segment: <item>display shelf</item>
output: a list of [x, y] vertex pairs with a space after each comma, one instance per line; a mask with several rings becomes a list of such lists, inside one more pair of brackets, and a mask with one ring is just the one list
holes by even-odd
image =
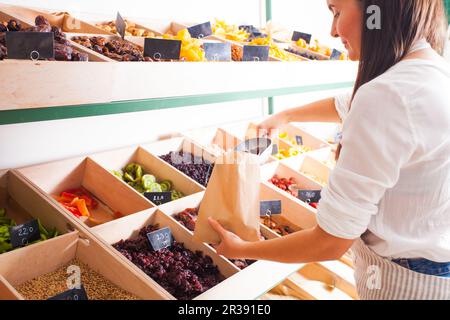
[[[3, 98], [0, 102], [0, 125], [9, 124], [73, 118], [146, 111], [268, 97], [317, 91], [324, 91], [352, 87], [352, 75], [356, 72], [355, 65], [345, 62], [308, 62], [278, 63], [264, 62], [228, 63], [224, 62], [208, 63], [159, 62], [155, 63], [109, 63], [105, 62], [79, 63], [45, 61], [39, 62], [8, 60], [0, 62], [1, 73], [10, 81], [1, 81], [0, 88]], [[284, 78], [267, 76], [270, 74], [282, 74]], [[329, 74], [329, 79], [324, 79], [318, 74]], [[193, 75], [197, 81], [185, 81]], [[161, 76], [154, 77], [155, 73]]]

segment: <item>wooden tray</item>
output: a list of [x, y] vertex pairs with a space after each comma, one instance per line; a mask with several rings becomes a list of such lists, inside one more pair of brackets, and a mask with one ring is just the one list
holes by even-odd
[[[111, 173], [112, 170], [120, 170], [130, 163], [136, 163], [142, 166], [143, 169], [146, 173], [154, 175], [157, 179], [157, 181], [170, 180], [173, 184], [173, 189], [181, 192], [186, 196], [204, 191], [204, 187], [185, 175], [183, 175], [177, 170], [158, 157], [150, 153], [141, 147], [132, 147], [96, 154], [90, 157], [103, 167], [108, 169]], [[150, 203], [150, 201], [133, 188], [123, 181], [120, 181], [128, 188]], [[155, 207], [157, 205], [152, 203]]]
[[193, 130], [184, 134], [185, 137], [195, 142], [206, 150], [212, 154], [216, 156], [220, 156], [224, 152], [234, 148], [243, 141], [232, 135], [225, 130], [221, 128], [203, 128], [205, 129]]
[[88, 265], [91, 269], [96, 271], [116, 285], [143, 299], [168, 299], [165, 293], [152, 283], [130, 268], [112, 253], [94, 239], [81, 234], [77, 230], [65, 235], [31, 246], [23, 248], [17, 251], [13, 251], [0, 256], [0, 299], [25, 299], [14, 288], [23, 283], [36, 277], [53, 271], [66, 264], [75, 258]]
[[270, 182], [269, 181], [275, 174], [280, 178], [284, 178], [288, 179], [292, 177], [297, 181], [298, 188], [306, 190], [322, 190], [322, 185], [310, 179], [310, 178], [280, 162], [273, 162], [263, 166], [261, 169], [261, 175], [262, 183], [275, 190], [281, 192], [293, 201], [297, 203], [302, 206], [306, 206], [310, 211], [316, 212], [316, 210], [308, 204], [287, 192], [279, 188]]
[[[172, 218], [158, 210], [151, 209], [93, 228], [92, 231], [99, 237], [109, 244], [113, 244], [123, 239], [132, 239], [136, 237], [141, 228], [150, 224], [158, 224], [161, 228], [166, 227], [170, 227], [173, 236], [175, 240], [184, 244], [186, 248], [194, 252], [198, 250], [211, 257], [215, 265], [217, 265], [221, 273], [227, 279], [238, 272], [238, 268], [228, 261], [215, 253], [213, 249], [203, 244], [194, 241], [190, 233], [184, 229]], [[123, 262], [134, 268], [140, 272], [142, 276], [147, 278], [149, 282], [157, 283], [126, 258], [111, 246], [110, 249], [116, 253], [121, 258]], [[172, 299], [176, 299], [170, 293], [166, 291], [166, 295]], [[161, 290], [165, 291], [161, 286]], [[220, 297], [215, 298], [220, 300]]]
[[113, 175], [90, 158], [78, 157], [79, 158], [70, 159], [28, 167], [17, 170], [28, 181], [48, 197], [49, 201], [57, 204], [63, 211], [67, 213], [72, 220], [79, 224], [83, 221], [77, 218], [62, 207], [55, 199], [62, 191], [74, 188], [83, 187], [95, 196], [99, 201], [99, 207], [91, 213], [94, 219], [99, 221], [97, 223], [83, 219], [87, 226], [91, 226], [115, 219], [114, 213], [119, 212], [124, 216], [128, 215], [153, 207], [151, 203], [132, 190]]
[[101, 29], [76, 18], [65, 12], [52, 13], [42, 9], [33, 9], [31, 8], [13, 5], [0, 4], [0, 11], [25, 23], [29, 26], [35, 26], [35, 19], [38, 15], [42, 15], [49, 21], [51, 25], [59, 27], [63, 32], [78, 33], [109, 34]]

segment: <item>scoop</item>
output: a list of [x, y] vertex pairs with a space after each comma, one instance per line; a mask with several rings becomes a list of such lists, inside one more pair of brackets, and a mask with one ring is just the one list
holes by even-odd
[[265, 138], [254, 138], [245, 141], [235, 147], [235, 151], [245, 152], [257, 155], [259, 159], [260, 164], [264, 164], [268, 160], [272, 153], [273, 148], [273, 144], [271, 139]]

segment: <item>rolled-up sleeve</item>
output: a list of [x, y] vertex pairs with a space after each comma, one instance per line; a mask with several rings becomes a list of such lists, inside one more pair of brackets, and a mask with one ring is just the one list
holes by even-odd
[[379, 203], [388, 188], [392, 188], [398, 181], [401, 169], [413, 154], [416, 142], [413, 126], [410, 120], [407, 105], [401, 95], [386, 84], [373, 82], [367, 84], [359, 89], [353, 101], [352, 106], [343, 127], [342, 151], [335, 168], [330, 175], [328, 186], [323, 189], [317, 215], [318, 225], [326, 232], [337, 237], [347, 239], [355, 239], [359, 237], [366, 231], [372, 217], [377, 214]]
[[334, 97], [336, 110], [342, 122], [345, 120], [349, 111], [351, 102], [352, 94], [353, 93], [349, 91], [338, 95]]

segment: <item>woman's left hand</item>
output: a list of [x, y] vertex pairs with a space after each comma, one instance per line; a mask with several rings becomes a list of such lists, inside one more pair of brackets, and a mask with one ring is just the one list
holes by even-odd
[[246, 258], [244, 251], [245, 245], [247, 242], [243, 240], [233, 233], [225, 229], [215, 220], [211, 218], [208, 218], [208, 221], [211, 226], [218, 234], [221, 240], [220, 244], [214, 247], [219, 255], [222, 255], [230, 259], [241, 259]]

